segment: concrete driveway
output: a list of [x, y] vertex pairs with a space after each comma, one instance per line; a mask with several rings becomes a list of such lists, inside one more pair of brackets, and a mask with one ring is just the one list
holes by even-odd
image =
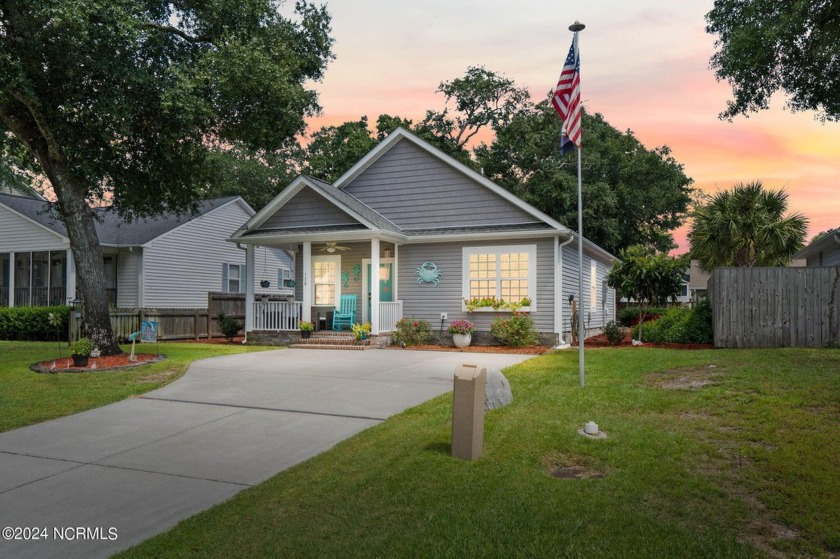
[[0, 557], [106, 557], [172, 527], [176, 523], [325, 450], [386, 418], [452, 389], [453, 372], [457, 364], [471, 361], [493, 368], [503, 368], [525, 360], [530, 356], [382, 350], [356, 351], [282, 350], [217, 357], [195, 362], [183, 378], [159, 390], [87, 412], [0, 434]]

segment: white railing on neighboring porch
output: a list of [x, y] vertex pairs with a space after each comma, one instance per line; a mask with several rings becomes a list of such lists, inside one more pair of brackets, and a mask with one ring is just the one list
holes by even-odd
[[380, 321], [379, 323], [381, 332], [391, 332], [396, 329], [396, 324], [402, 317], [403, 301], [397, 301], [395, 302], [380, 302]]
[[258, 301], [254, 301], [254, 330], [260, 330], [279, 331], [298, 330], [300, 319], [302, 315], [302, 303], [297, 301], [292, 302], [280, 301], [270, 301], [266, 302]]

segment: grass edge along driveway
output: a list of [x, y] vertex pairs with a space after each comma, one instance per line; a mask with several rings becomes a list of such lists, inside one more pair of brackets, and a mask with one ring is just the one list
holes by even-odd
[[[0, 403], [0, 432], [70, 415], [142, 394], [161, 387], [181, 377], [191, 362], [213, 356], [276, 349], [271, 347], [244, 346], [240, 344], [159, 343], [159, 351], [168, 358], [159, 363], [121, 370], [84, 373], [66, 373], [48, 374], [36, 373], [28, 368], [33, 363], [54, 358], [59, 354], [56, 342], [22, 342], [0, 341]], [[137, 347], [138, 353], [154, 353], [158, 348], [154, 345], [141, 345]], [[65, 359], [69, 351], [64, 343], [61, 350]], [[123, 350], [130, 351], [130, 346], [124, 346]]]
[[[709, 557], [826, 556], [840, 552], [840, 485], [835, 482], [840, 449], [835, 430], [840, 414], [840, 350], [729, 350], [683, 351], [644, 348], [587, 351], [587, 388], [577, 387], [577, 352], [565, 352], [538, 357], [505, 371], [513, 388], [514, 404], [486, 415], [484, 457], [472, 463], [449, 458], [451, 393], [415, 407], [231, 499], [120, 555], [124, 557], [404, 557]], [[590, 441], [574, 432], [587, 420], [596, 420], [610, 435], [606, 441]], [[554, 478], [551, 473], [571, 469], [579, 478]]]

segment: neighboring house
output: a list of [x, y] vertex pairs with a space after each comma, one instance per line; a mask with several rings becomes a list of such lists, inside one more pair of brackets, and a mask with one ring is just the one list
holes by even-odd
[[[239, 197], [229, 197], [203, 201], [195, 215], [172, 215], [126, 222], [108, 209], [97, 209], [97, 233], [103, 252], [109, 301], [114, 306], [124, 308], [206, 308], [208, 291], [245, 292], [248, 277], [270, 281], [270, 287], [261, 292], [291, 294], [290, 288], [279, 288], [280, 280], [293, 277], [293, 259], [287, 252], [262, 248], [257, 250], [258, 266], [247, 276], [245, 272], [245, 251], [225, 241], [233, 231], [256, 212]], [[51, 213], [50, 203], [36, 198], [0, 194], [0, 306], [39, 306], [63, 304], [76, 298], [76, 277], [74, 263], [65, 227]]]
[[804, 259], [806, 267], [832, 266], [836, 266], [840, 265], [840, 227], [829, 232], [825, 235], [810, 244], [797, 253], [794, 257], [796, 259]]
[[[562, 333], [569, 331], [569, 294], [578, 298], [578, 239], [572, 231], [501, 187], [399, 127], [332, 185], [301, 175], [229, 239], [248, 247], [248, 270], [259, 269], [259, 259], [251, 249], [256, 245], [281, 248], [297, 253], [295, 303], [255, 302], [252, 292], [246, 294], [246, 332], [271, 331], [276, 338], [296, 329], [299, 317], [310, 321], [326, 318], [344, 294], [357, 294], [356, 322], [370, 321], [373, 334], [391, 331], [400, 317], [426, 319], [437, 331], [456, 319], [471, 319], [482, 333], [488, 331], [494, 316], [506, 313], [488, 308], [467, 312], [465, 299], [488, 296], [519, 301], [527, 297], [532, 303], [523, 309], [531, 314], [545, 343], [556, 343]], [[584, 317], [587, 327], [596, 330], [615, 317], [615, 294], [605, 283], [615, 257], [591, 242], [584, 240]]]
[[694, 302], [702, 298], [707, 297], [708, 284], [711, 274], [705, 271], [701, 268], [698, 260], [695, 259], [690, 261], [690, 265], [688, 273], [688, 295], [689, 301]]

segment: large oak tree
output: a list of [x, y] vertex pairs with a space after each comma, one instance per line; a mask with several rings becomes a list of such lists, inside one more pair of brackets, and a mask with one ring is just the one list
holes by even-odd
[[840, 119], [840, 0], [715, 0], [713, 9], [706, 15], [708, 33], [716, 35], [717, 51], [711, 59], [711, 66], [718, 79], [728, 81], [732, 87], [734, 97], [720, 117], [728, 119], [767, 108], [771, 97], [777, 90], [788, 94], [788, 106], [794, 110], [814, 110], [820, 118], [836, 121]]
[[44, 0], [37, 2], [0, 0], [0, 134], [10, 133], [30, 150], [32, 168], [46, 175], [54, 191], [60, 216], [67, 230], [78, 275], [78, 287], [87, 334], [105, 354], [119, 352], [110, 327], [102, 255], [95, 232], [90, 202], [108, 200], [125, 217], [156, 214], [165, 211], [188, 211], [207, 190], [213, 165], [205, 165], [211, 145], [233, 141], [248, 148], [281, 149], [288, 138], [304, 131], [304, 118], [319, 112], [316, 93], [305, 85], [320, 78], [331, 55], [330, 18], [326, 10], [300, 1], [286, 17], [280, 13], [281, 3], [274, 0]]

